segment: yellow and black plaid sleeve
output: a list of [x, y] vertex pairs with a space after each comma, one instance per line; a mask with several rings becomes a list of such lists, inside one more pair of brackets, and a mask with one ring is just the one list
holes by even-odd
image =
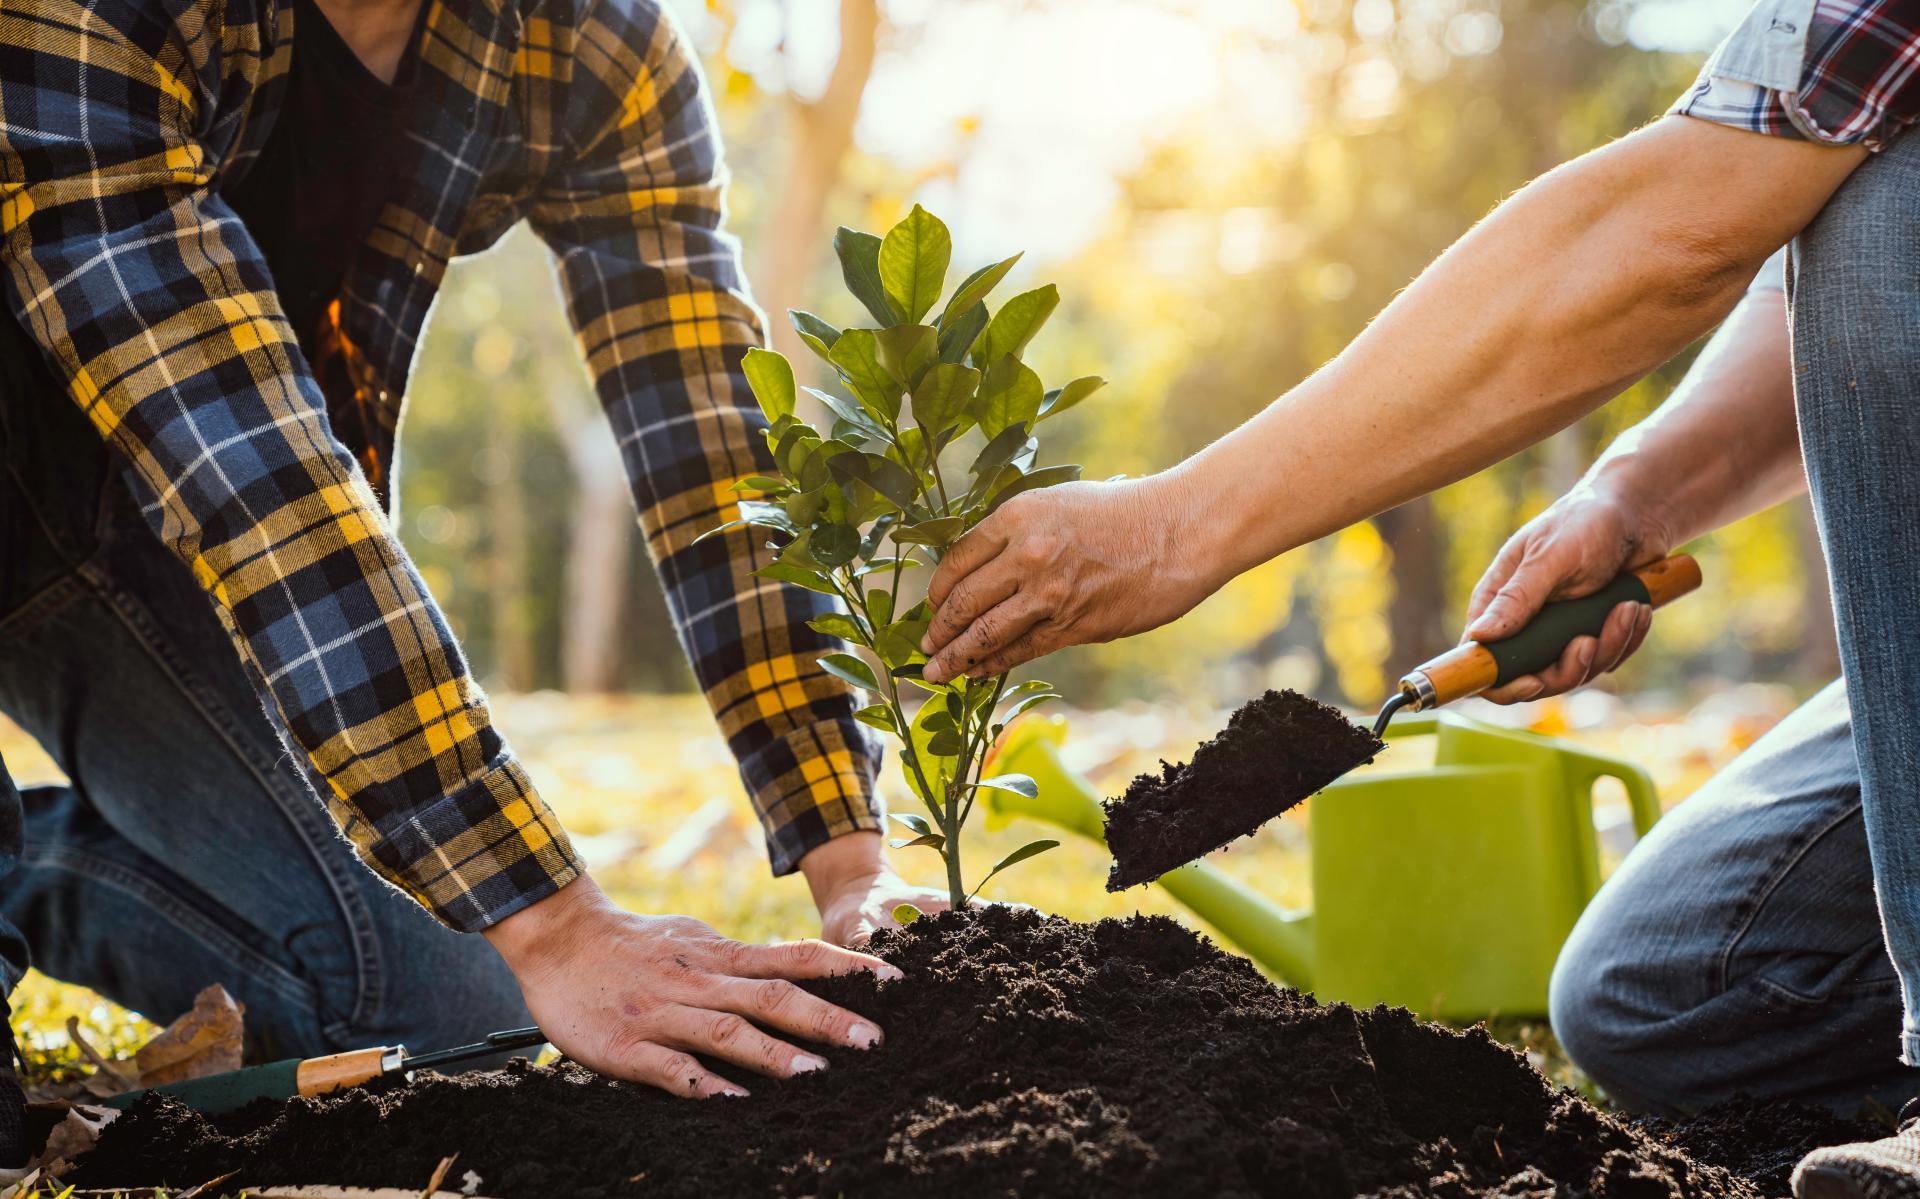
[[[695, 545], [695, 537], [735, 516], [734, 482], [772, 467], [761, 433], [764, 423], [740, 369], [745, 351], [763, 343], [762, 319], [747, 293], [736, 242], [722, 231], [725, 173], [703, 79], [669, 19], [644, 0], [600, 0], [565, 32], [530, 21], [520, 63], [527, 86], [563, 97], [553, 106], [571, 139], [563, 168], [546, 183], [531, 212], [532, 224], [555, 250], [573, 324], [627, 464], [640, 517], [684, 647], [763, 820], [775, 873], [789, 873], [808, 850], [839, 834], [879, 827], [871, 789], [880, 750], [866, 729], [852, 718], [853, 695], [815, 662], [841, 645], [806, 626], [833, 605], [815, 593], [754, 577], [753, 570], [771, 559], [760, 538], [745, 529]], [[569, 80], [564, 89], [550, 77], [564, 68]]]
[[388, 526], [363, 475], [332, 434], [319, 393], [274, 295], [267, 269], [241, 224], [210, 188], [216, 164], [201, 131], [219, 127], [220, 53], [246, 53], [244, 30], [221, 30], [219, 4], [165, 7], [122, 0], [26, 0], [0, 7], [0, 212], [10, 308], [121, 459], [153, 528], [205, 587], [289, 739], [310, 761], [331, 811], [368, 864], [456, 929], [479, 930], [561, 887], [579, 870], [565, 837], [498, 733], [444, 618]]

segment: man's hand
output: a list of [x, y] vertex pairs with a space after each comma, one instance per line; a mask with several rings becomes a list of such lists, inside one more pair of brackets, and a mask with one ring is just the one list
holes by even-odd
[[924, 674], [931, 681], [993, 675], [1068, 645], [1102, 642], [1152, 629], [1185, 614], [1230, 576], [1208, 569], [1188, 531], [1195, 511], [1168, 475], [1137, 480], [1069, 483], [1017, 496], [967, 534], [947, 554], [928, 585], [935, 616], [921, 646], [931, 657]]
[[910, 904], [928, 915], [951, 908], [947, 891], [916, 886], [901, 878], [886, 861], [879, 833], [863, 831], [840, 836], [813, 849], [798, 864], [807, 880], [821, 919], [823, 940], [856, 949], [865, 945], [876, 931], [896, 926], [892, 913], [900, 904]]
[[812, 940], [757, 946], [726, 939], [708, 925], [688, 917], [639, 915], [618, 908], [584, 875], [552, 896], [503, 920], [485, 934], [515, 972], [529, 1009], [550, 1042], [571, 1058], [604, 1073], [694, 1098], [745, 1095], [746, 1090], [708, 1071], [692, 1054], [702, 1054], [777, 1078], [825, 1068], [825, 1060], [763, 1031], [762, 1027], [815, 1043], [866, 1049], [881, 1043], [881, 1030], [863, 1018], [806, 993], [789, 981], [869, 969], [884, 979], [900, 978], [899, 970], [875, 958]]
[[[1622, 573], [1665, 557], [1673, 537], [1661, 522], [1592, 481], [1582, 483], [1520, 529], [1505, 544], [1475, 588], [1469, 607], [1466, 637], [1485, 642], [1517, 634], [1546, 602], [1591, 594]], [[1570, 691], [1617, 667], [1638, 648], [1651, 626], [1652, 608], [1647, 604], [1621, 603], [1609, 615], [1598, 638], [1586, 635], [1572, 640], [1556, 664], [1539, 673], [1521, 676], [1483, 696], [1503, 705]]]

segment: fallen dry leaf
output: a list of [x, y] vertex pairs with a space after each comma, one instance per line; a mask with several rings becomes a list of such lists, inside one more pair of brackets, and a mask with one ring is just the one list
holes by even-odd
[[139, 1087], [149, 1087], [241, 1069], [244, 1029], [242, 1007], [216, 982], [200, 992], [191, 1008], [135, 1053], [134, 1062]]

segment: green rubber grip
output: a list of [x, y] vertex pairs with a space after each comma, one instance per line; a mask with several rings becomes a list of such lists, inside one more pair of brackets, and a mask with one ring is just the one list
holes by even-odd
[[1581, 635], [1598, 636], [1613, 608], [1627, 602], [1646, 604], [1652, 602], [1646, 584], [1633, 573], [1620, 575], [1601, 590], [1581, 598], [1547, 603], [1529, 624], [1518, 633], [1506, 639], [1483, 643], [1498, 665], [1497, 687], [1521, 676], [1536, 673], [1557, 661], [1570, 643]]
[[[216, 1075], [152, 1087], [151, 1091], [172, 1095], [201, 1113], [215, 1114], [236, 1110], [261, 1098], [284, 1099], [299, 1095], [298, 1073], [302, 1060], [294, 1058]], [[137, 1090], [104, 1100], [106, 1107], [129, 1108], [149, 1091]]]

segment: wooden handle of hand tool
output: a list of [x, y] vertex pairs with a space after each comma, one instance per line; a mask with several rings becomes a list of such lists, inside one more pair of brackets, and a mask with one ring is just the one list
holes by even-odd
[[1681, 553], [1621, 575], [1599, 591], [1580, 598], [1549, 603], [1519, 633], [1494, 643], [1466, 642], [1420, 666], [1408, 676], [1424, 675], [1432, 691], [1420, 706], [1429, 708], [1474, 695], [1554, 664], [1572, 641], [1582, 635], [1598, 636], [1610, 612], [1622, 602], [1646, 603], [1656, 609], [1698, 588], [1703, 577], [1696, 559]]
[[371, 1081], [382, 1075], [384, 1059], [394, 1051], [385, 1047], [368, 1048], [300, 1061], [297, 1072], [297, 1087], [299, 1095], [310, 1096], [325, 1093]]

